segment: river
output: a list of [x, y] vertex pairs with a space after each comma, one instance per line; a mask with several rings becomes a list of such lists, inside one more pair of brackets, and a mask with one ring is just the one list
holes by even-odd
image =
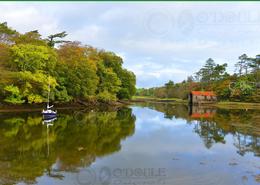
[[81, 185], [248, 185], [260, 184], [260, 110], [219, 109], [206, 107], [194, 107], [190, 108], [184, 105], [176, 105], [161, 103], [143, 103], [134, 105], [115, 111], [108, 111], [60, 110], [58, 119], [49, 123], [43, 121], [39, 112], [27, 112], [19, 113], [15, 112], [5, 113], [0, 113], [1, 120], [0, 127], [0, 184]]

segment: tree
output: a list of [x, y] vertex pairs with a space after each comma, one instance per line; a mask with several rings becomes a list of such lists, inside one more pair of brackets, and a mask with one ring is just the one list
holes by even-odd
[[206, 64], [196, 73], [197, 79], [198, 79], [202, 82], [206, 82], [207, 83], [212, 80], [212, 75], [214, 71], [214, 69], [216, 65], [213, 59], [209, 58], [206, 62]]
[[226, 76], [227, 76], [226, 70], [227, 64], [225, 63], [221, 65], [220, 64], [216, 64], [213, 59], [209, 58], [206, 62], [206, 64], [196, 73], [197, 79], [199, 79], [200, 82], [209, 84], [209, 82], [216, 81], [221, 79]]
[[249, 60], [251, 61], [249, 65], [252, 70], [252, 74], [253, 73], [255, 77], [257, 82], [259, 82], [260, 80], [260, 55], [258, 55], [254, 58], [250, 58]]
[[135, 85], [136, 83], [136, 79], [134, 73], [131, 72], [125, 69], [122, 69], [119, 76], [121, 82], [121, 87], [117, 94], [117, 97], [120, 99], [129, 99], [136, 93], [136, 89]]
[[246, 76], [248, 72], [249, 63], [248, 62], [249, 60], [247, 55], [245, 54], [244, 54], [240, 56], [239, 57], [238, 59], [240, 60], [235, 64], [236, 70], [237, 72], [238, 70], [238, 74], [239, 76], [243, 75], [244, 71], [245, 71]]
[[99, 81], [98, 90], [97, 96], [100, 96], [100, 94], [104, 94], [107, 96], [107, 100], [116, 100], [116, 94], [119, 92], [120, 88], [121, 82], [117, 75], [113, 70], [112, 68], [106, 68], [101, 61], [99, 64], [98, 62], [98, 69], [97, 73], [99, 77]]
[[4, 89], [7, 93], [8, 94], [4, 101], [9, 103], [16, 104], [21, 104], [25, 102], [22, 98], [23, 98], [18, 87], [17, 86], [9, 85], [4, 88]]
[[17, 45], [22, 44], [28, 44], [42, 46], [47, 46], [47, 44], [45, 40], [41, 39], [41, 35], [39, 34], [38, 30], [33, 30], [35, 31], [31, 31], [24, 34], [16, 34], [16, 36], [12, 39]]
[[[42, 39], [38, 30], [30, 31], [23, 34], [17, 32], [7, 26], [7, 23], [0, 23], [0, 78], [0, 100], [12, 103], [40, 103], [46, 101], [49, 82], [51, 85], [51, 100], [65, 102], [78, 99], [89, 100], [113, 101], [118, 99], [129, 99], [135, 94], [136, 90], [135, 86], [136, 80], [134, 73], [123, 68], [123, 59], [114, 53], [107, 51], [98, 49], [91, 46], [85, 46], [78, 42], [71, 42], [61, 39], [67, 36], [67, 32], [63, 32], [51, 35], [46, 39]], [[54, 48], [56, 44], [61, 44], [58, 48]]]
[[97, 66], [96, 61], [90, 60], [85, 53], [87, 49], [86, 47], [80, 45], [80, 43], [66, 43], [59, 48], [58, 52], [59, 58], [57, 68], [56, 77], [59, 83], [67, 89], [69, 95], [74, 97], [83, 98], [89, 98], [90, 96], [94, 96], [97, 89], [99, 79], [97, 75]]
[[0, 52], [1, 50], [0, 59], [0, 69], [6, 68], [7, 66], [7, 64], [10, 60], [10, 46], [6, 44], [2, 43], [0, 43]]
[[213, 81], [217, 81], [222, 79], [228, 76], [228, 73], [226, 71], [227, 64], [225, 63], [221, 65], [219, 64], [216, 65], [213, 71], [212, 78]]
[[21, 44], [17, 45], [14, 45], [11, 49], [11, 60], [10, 64], [13, 69], [19, 71], [29, 71], [34, 72], [37, 70], [41, 70], [52, 73], [55, 67], [57, 61], [57, 57], [55, 52], [49, 48], [45, 46], [40, 46], [28, 44]]
[[[50, 83], [51, 92], [54, 92], [55, 87], [58, 85], [55, 78], [43, 73], [41, 72], [43, 71], [37, 71], [33, 73], [29, 71], [22, 71], [17, 73], [17, 80], [16, 84], [19, 88], [19, 90], [22, 96], [26, 101], [26, 102], [31, 104], [34, 103], [38, 103], [47, 102], [47, 94], [49, 90], [49, 85]], [[54, 101], [54, 95], [55, 94], [51, 93], [50, 99]]]
[[194, 82], [194, 77], [192, 75], [187, 77], [187, 82], [189, 83]]
[[113, 69], [114, 72], [118, 74], [122, 69], [122, 66], [123, 62], [122, 58], [116, 55], [115, 53], [111, 52], [107, 52], [103, 50], [102, 49], [99, 53], [100, 58], [104, 61], [103, 62], [104, 66], [109, 68], [109, 67]]
[[67, 36], [68, 34], [64, 31], [62, 32], [51, 35], [49, 35], [47, 39], [46, 39], [48, 43], [48, 44], [50, 47], [54, 47], [56, 45], [54, 44], [66, 43], [70, 41], [60, 40], [55, 40], [58, 39], [56, 38], [61, 39]]
[[129, 99], [135, 94], [136, 90], [135, 86], [136, 82], [135, 75], [131, 72], [125, 69], [124, 70], [122, 66], [123, 62], [123, 59], [112, 52], [107, 52], [103, 50], [101, 50], [98, 54], [99, 56], [102, 60], [102, 62], [105, 68], [111, 68], [113, 71], [117, 76], [121, 82], [120, 88], [117, 93], [117, 97], [120, 99]]
[[8, 28], [7, 22], [2, 22], [4, 23], [0, 23], [0, 41], [1, 43], [10, 44], [12, 43], [11, 39], [13, 39], [11, 38], [17, 34], [17, 32], [9, 27]]
[[150, 92], [151, 95], [152, 93], [155, 97], [162, 98], [166, 98], [167, 97], [167, 93], [165, 87], [160, 87], [153, 89], [149, 89], [155, 92], [153, 93]]
[[174, 86], [174, 82], [170, 80], [166, 83], [165, 82], [166, 94], [167, 98], [169, 98], [170, 91], [173, 87]]

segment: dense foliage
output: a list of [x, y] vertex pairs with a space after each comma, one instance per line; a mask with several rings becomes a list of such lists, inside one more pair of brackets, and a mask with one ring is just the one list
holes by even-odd
[[73, 101], [78, 99], [96, 101], [114, 101], [118, 99], [129, 99], [136, 93], [135, 84], [136, 82], [135, 75], [122, 67], [123, 59], [118, 56], [115, 53], [97, 49], [93, 47], [82, 44], [78, 42], [73, 42], [62, 40], [67, 34], [63, 32], [51, 35], [47, 39], [43, 39], [37, 30], [32, 31], [22, 34], [8, 27], [6, 23], [0, 23], [0, 30], [0, 93], [1, 101], [15, 104], [26, 103], [40, 103], [46, 101], [48, 92], [50, 90], [51, 100], [54, 101], [64, 102]]
[[205, 65], [197, 72], [196, 72], [194, 76], [190, 76], [185, 80], [183, 82], [174, 84], [171, 80], [163, 86], [159, 87], [144, 89], [137, 89], [136, 95], [141, 96], [147, 96], [161, 98], [178, 98], [185, 99], [188, 97], [188, 93], [193, 90], [206, 91], [215, 91], [217, 95], [219, 100], [237, 101], [256, 102], [260, 102], [260, 56], [257, 55], [255, 58], [251, 58], [244, 54], [238, 58], [238, 62], [235, 64], [236, 69], [235, 73], [231, 75], [226, 72], [227, 64], [216, 64], [214, 60], [210, 58], [206, 61]]

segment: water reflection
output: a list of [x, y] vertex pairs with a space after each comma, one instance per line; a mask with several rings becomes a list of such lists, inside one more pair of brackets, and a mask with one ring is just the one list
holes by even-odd
[[243, 156], [247, 153], [254, 153], [255, 156], [260, 156], [260, 110], [243, 110], [235, 109], [231, 110], [223, 109], [219, 109], [212, 107], [201, 107], [195, 106], [191, 107], [183, 105], [177, 105], [157, 103], [143, 103], [138, 106], [146, 107], [150, 107], [150, 108], [164, 113], [164, 117], [168, 119], [179, 118], [185, 119], [188, 124], [194, 125], [193, 129], [195, 133], [197, 133], [203, 141], [206, 148], [211, 148], [214, 144], [219, 143], [225, 144], [225, 137], [229, 134], [233, 135], [234, 145], [237, 149], [237, 153]]
[[64, 114], [60, 113], [58, 120], [43, 121], [41, 116], [27, 113], [17, 114], [6, 114], [1, 115], [0, 134], [0, 184], [13, 184], [18, 182], [35, 183], [36, 178], [45, 174], [53, 178], [61, 179], [64, 177], [59, 172], [66, 171], [76, 171], [80, 167], [84, 167], [88, 166], [95, 161], [96, 157], [108, 155], [120, 150], [121, 146], [121, 141], [127, 137], [133, 135], [135, 128], [135, 116], [132, 114], [131, 109], [126, 108], [115, 112], [81, 112], [80, 115], [75, 117], [75, 114]]
[[146, 179], [145, 175], [137, 179], [127, 175], [119, 176], [110, 176], [109, 184], [127, 184], [150, 184], [151, 180], [157, 184], [181, 184], [190, 185], [203, 184], [222, 185], [255, 184], [259, 174], [260, 134], [260, 110], [234, 110], [218, 109], [211, 107], [189, 107], [184, 105], [160, 104], [145, 103], [136, 105], [116, 111], [107, 111], [93, 112], [65, 110], [59, 114], [58, 119], [45, 121], [39, 114], [27, 113], [10, 113], [0, 114], [1, 119], [0, 130], [0, 184], [13, 184], [21, 182], [43, 184], [84, 184], [80, 182], [88, 182], [87, 172], [93, 170], [97, 177], [92, 184], [103, 184], [99, 177], [103, 168], [109, 172], [116, 170], [151, 169], [156, 170], [160, 168], [165, 169], [166, 177], [161, 179], [156, 176]]

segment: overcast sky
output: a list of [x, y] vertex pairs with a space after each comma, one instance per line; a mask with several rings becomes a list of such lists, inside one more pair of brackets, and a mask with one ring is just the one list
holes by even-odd
[[179, 82], [185, 79], [189, 75], [191, 75], [199, 69], [209, 57], [213, 58], [217, 63], [228, 63], [229, 67], [229, 72], [234, 72], [234, 64], [237, 60], [238, 56], [245, 53], [252, 57], [260, 53], [260, 3], [256, 2], [247, 3], [243, 2], [219, 2], [215, 3], [209, 2], [193, 2], [177, 2], [129, 3], [81, 2], [69, 3], [61, 2], [46, 3], [42, 2], [34, 3], [25, 2], [21, 3], [0, 3], [0, 22], [8, 22], [8, 25], [21, 32], [25, 32], [37, 29], [44, 36], [62, 31], [67, 31], [69, 35], [68, 39], [80, 41], [83, 43], [115, 52], [124, 59], [124, 67], [132, 71], [137, 75], [137, 87], [149, 87], [162, 85], [170, 79], [175, 82]]

